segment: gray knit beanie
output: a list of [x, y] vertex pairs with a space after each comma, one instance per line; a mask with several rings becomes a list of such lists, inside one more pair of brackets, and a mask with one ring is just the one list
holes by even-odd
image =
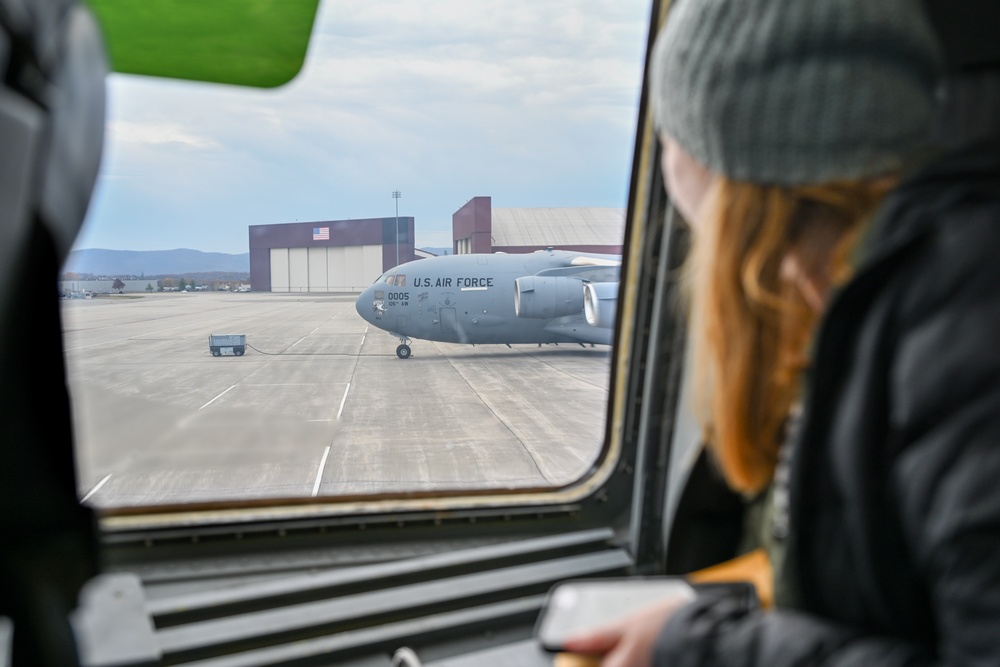
[[652, 53], [652, 98], [657, 126], [706, 167], [736, 180], [790, 185], [869, 177], [898, 170], [928, 145], [935, 84], [941, 70], [941, 49], [917, 0], [675, 0]]

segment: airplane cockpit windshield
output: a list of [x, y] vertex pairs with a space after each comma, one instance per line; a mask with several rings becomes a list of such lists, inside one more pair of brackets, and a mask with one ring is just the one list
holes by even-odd
[[406, 282], [406, 274], [394, 274], [386, 276], [384, 282], [391, 286], [397, 286], [401, 287], [405, 286]]
[[[285, 87], [263, 90], [117, 74], [108, 77], [107, 141], [93, 204], [61, 277], [64, 340], [75, 424], [80, 499], [110, 514], [149, 508], [413, 494], [507, 493], [564, 487], [590, 471], [603, 450], [613, 351], [609, 332], [596, 337], [584, 317], [584, 285], [618, 280], [615, 272], [573, 259], [581, 254], [620, 257], [650, 9], [646, 0], [594, 4], [528, 0], [477, 3], [321, 0], [303, 71]], [[366, 304], [357, 300], [368, 287], [380, 289]], [[533, 256], [512, 270], [503, 262]], [[464, 255], [490, 256], [490, 261], [465, 261]], [[408, 359], [397, 352], [404, 337]]]

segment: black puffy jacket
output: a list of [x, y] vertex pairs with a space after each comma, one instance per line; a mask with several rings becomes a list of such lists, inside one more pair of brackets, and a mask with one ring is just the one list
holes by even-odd
[[656, 648], [655, 664], [672, 666], [899, 665], [1000, 665], [1000, 144], [966, 150], [938, 160], [893, 191], [873, 227], [869, 249], [854, 278], [833, 296], [818, 333], [802, 426], [791, 463], [789, 561], [797, 565], [791, 576], [802, 597], [797, 609], [752, 610], [733, 598], [708, 596], [682, 609], [665, 627]]

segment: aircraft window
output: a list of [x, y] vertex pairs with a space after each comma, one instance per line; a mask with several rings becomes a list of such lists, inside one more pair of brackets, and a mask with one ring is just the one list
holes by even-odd
[[[593, 4], [521, 0], [470, 5], [322, 0], [302, 74], [281, 89], [262, 90], [111, 74], [106, 147], [93, 204], [60, 280], [67, 297], [62, 303], [65, 349], [76, 431], [80, 498], [112, 515], [142, 508], [420, 493], [554, 489], [573, 483], [591, 470], [604, 445], [615, 299], [650, 5], [646, 0]], [[280, 224], [269, 247], [254, 246], [254, 231]], [[462, 230], [464, 214], [472, 212], [493, 231]], [[490, 254], [489, 263], [465, 262], [455, 248]], [[376, 241], [362, 230], [372, 219], [379, 224]], [[373, 278], [400, 264], [407, 272]]]

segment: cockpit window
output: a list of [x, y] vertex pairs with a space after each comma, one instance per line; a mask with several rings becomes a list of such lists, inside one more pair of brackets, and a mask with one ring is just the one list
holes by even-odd
[[[303, 72], [286, 87], [266, 91], [113, 74], [109, 79], [107, 146], [88, 220], [62, 275], [64, 340], [75, 423], [81, 500], [105, 510], [197, 504], [488, 490], [506, 493], [571, 484], [590, 470], [603, 445], [612, 354], [610, 333], [649, 14], [647, 0], [592, 4], [529, 0], [465, 5], [323, 0]], [[590, 325], [584, 311], [584, 286], [613, 285], [592, 297], [606, 308]], [[395, 267], [413, 261], [423, 268], [394, 274]], [[554, 263], [562, 250], [587, 256]], [[462, 257], [469, 253], [490, 255], [488, 264]]]

